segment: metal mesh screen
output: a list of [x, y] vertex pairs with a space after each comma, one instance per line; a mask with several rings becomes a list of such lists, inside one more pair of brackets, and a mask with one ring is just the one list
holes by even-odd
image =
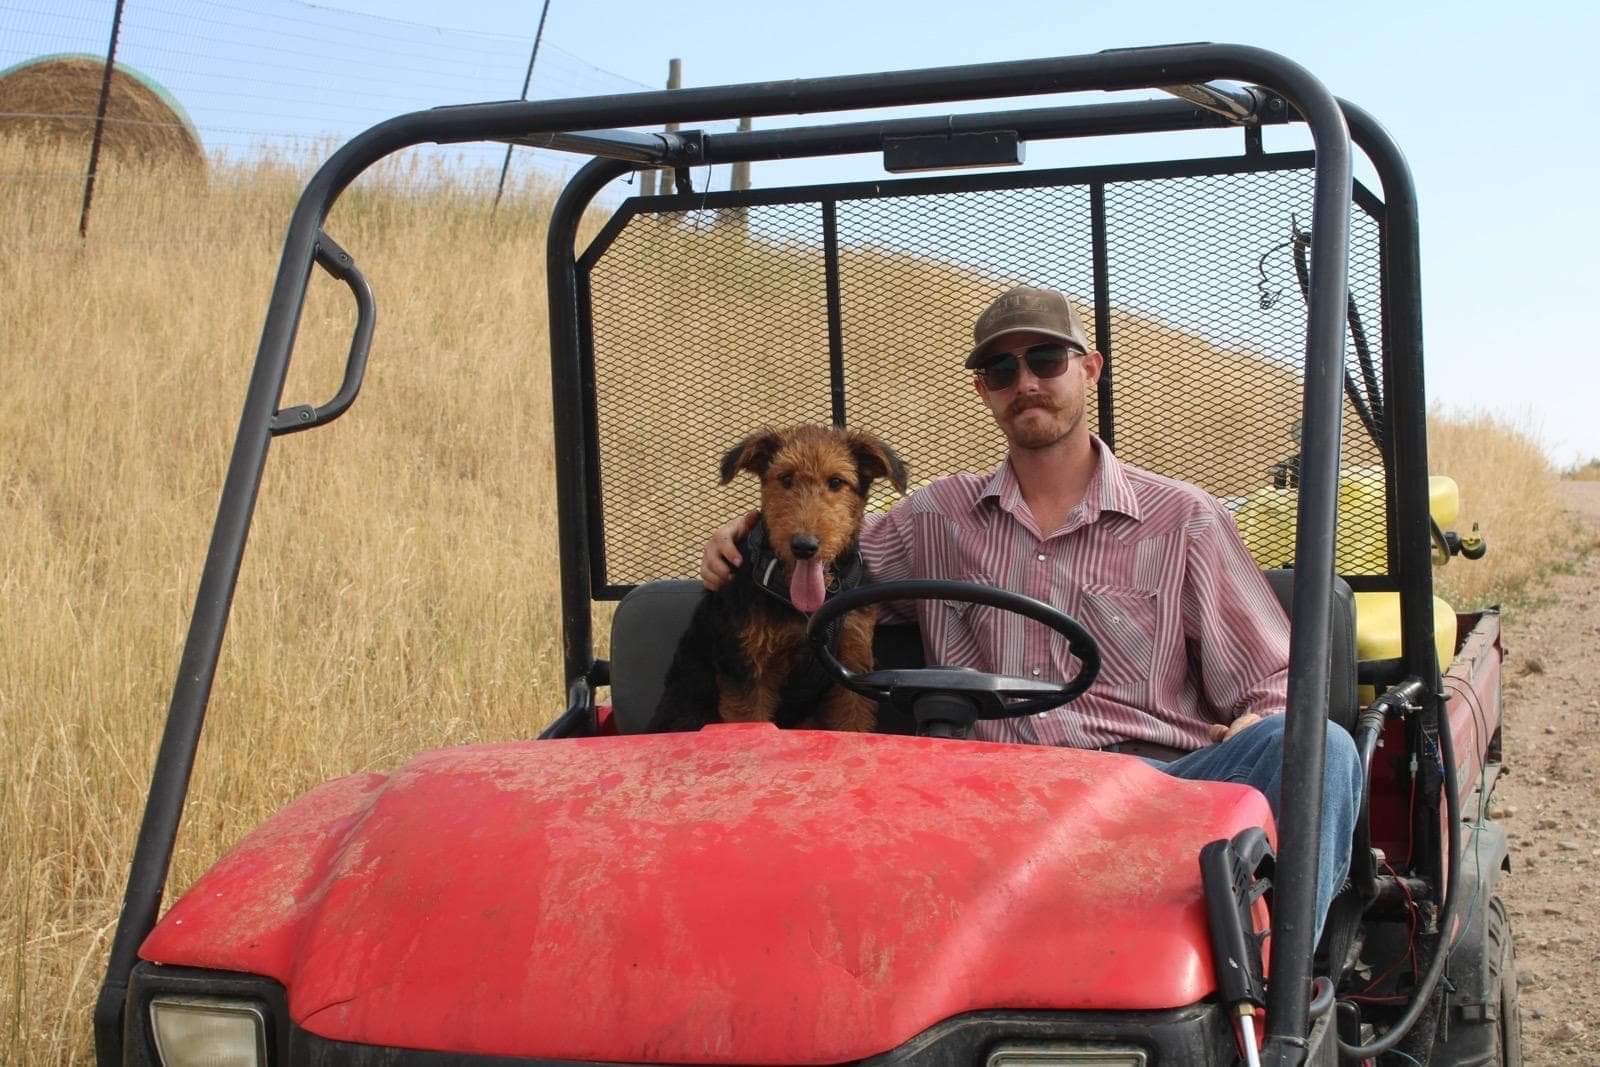
[[[1116, 450], [1120, 459], [1201, 485], [1229, 505], [1252, 552], [1263, 566], [1280, 566], [1294, 560], [1295, 475], [1303, 381], [1306, 305], [1298, 283], [1291, 239], [1294, 225], [1309, 226], [1314, 182], [1309, 171], [1287, 171], [1108, 183], [1106, 190], [1108, 285], [1112, 306], [1112, 353]], [[1385, 493], [1382, 458], [1347, 396], [1344, 411], [1337, 569], [1344, 574], [1386, 574]], [[1377, 372], [1381, 370], [1378, 232], [1373, 220], [1358, 211], [1353, 218], [1349, 280]], [[1347, 342], [1346, 358], [1353, 380], [1362, 381], [1355, 351]]]
[[[1005, 441], [961, 366], [971, 343], [974, 319], [1010, 279], [1022, 279], [1089, 299], [1093, 291], [1090, 202], [1084, 187], [1056, 186], [968, 194], [943, 194], [841, 202], [838, 206], [841, 313], [848, 424], [877, 431], [907, 463], [913, 485], [953, 471], [991, 469], [1005, 456]], [[1085, 328], [1093, 335], [1091, 297], [1083, 308]]]
[[[712, 527], [753, 505], [754, 494], [745, 486], [718, 487], [719, 459], [736, 441], [764, 423], [827, 422], [831, 418], [828, 324], [820, 210], [814, 202], [725, 212], [679, 212], [635, 217], [591, 272], [592, 327], [607, 572], [611, 584], [631, 584], [659, 577], [685, 577], [697, 574], [700, 546]], [[752, 229], [768, 236], [752, 240]]]
[[[753, 478], [718, 486], [717, 461], [739, 439], [761, 425], [828, 420], [839, 403], [849, 425], [881, 434], [907, 462], [913, 485], [956, 471], [991, 468], [1004, 457], [1004, 441], [960, 366], [979, 310], [1003, 289], [1021, 282], [1060, 289], [1072, 297], [1092, 338], [1098, 334], [1091, 185], [1067, 183], [996, 189], [1001, 180], [978, 178], [904, 196], [853, 190], [796, 190], [793, 203], [659, 213], [640, 200], [589, 271], [604, 564], [596, 588], [693, 574], [708, 530], [758, 501]], [[1272, 567], [1292, 560], [1297, 437], [1303, 379], [1305, 304], [1295, 274], [1292, 224], [1309, 225], [1313, 182], [1307, 169], [1106, 180], [1103, 186], [1111, 407], [1090, 417], [1124, 460], [1201, 485], [1228, 505], [1258, 562]], [[1337, 569], [1348, 575], [1386, 574], [1385, 485], [1379, 453], [1347, 396]], [[1382, 361], [1377, 221], [1358, 210], [1352, 225], [1351, 292], [1380, 390]], [[830, 337], [828, 211], [834, 212], [838, 332]], [[1353, 381], [1364, 380], [1353, 345], [1346, 348]]]

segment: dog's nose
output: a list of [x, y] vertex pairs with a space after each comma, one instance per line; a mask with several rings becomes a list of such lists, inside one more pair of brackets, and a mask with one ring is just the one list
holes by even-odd
[[805, 560], [812, 558], [816, 553], [819, 547], [818, 539], [813, 535], [796, 535], [791, 538], [790, 546], [794, 556], [798, 559]]

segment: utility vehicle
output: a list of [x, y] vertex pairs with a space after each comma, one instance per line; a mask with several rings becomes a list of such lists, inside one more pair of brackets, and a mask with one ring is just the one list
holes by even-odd
[[[1037, 60], [548, 102], [494, 102], [407, 114], [369, 129], [337, 151], [309, 182], [290, 223], [94, 1020], [102, 1064], [942, 1064], [1517, 1063], [1521, 1056], [1510, 928], [1498, 895], [1507, 842], [1485, 811], [1501, 757], [1500, 626], [1494, 609], [1458, 614], [1433, 597], [1433, 566], [1483, 543], [1460, 535], [1427, 465], [1417, 195], [1400, 151], [1374, 119], [1286, 59], [1251, 47], [1191, 44]], [[881, 627], [878, 669], [848, 682], [884, 699], [886, 731], [856, 735], [733, 724], [675, 736], [640, 733], [698, 586], [690, 580], [705, 532], [736, 510], [713, 486], [716, 456], [754, 425], [816, 419], [869, 427], [896, 446], [918, 479], [994, 464], [999, 444], [959, 367], [972, 317], [997, 291], [1023, 281], [1074, 295], [1109, 363], [1092, 411], [1095, 431], [1123, 458], [1200, 484], [1227, 504], [1292, 620], [1282, 818], [1252, 788], [1173, 780], [1130, 755], [971, 741], [974, 717], [1029, 713], [1092, 680], [1046, 685], [924, 666], [917, 634]], [[308, 793], [247, 836], [158, 919], [162, 893], [268, 443], [341, 417], [356, 399], [374, 332], [374, 297], [353, 259], [321, 228], [333, 202], [361, 171], [408, 145], [485, 140], [591, 154], [563, 191], [549, 226], [548, 279], [565, 673], [564, 712], [535, 740], [425, 752], [394, 772], [341, 778]], [[1312, 943], [1320, 777], [1328, 717], [1353, 732], [1370, 774], [1348, 885]], [[328, 404], [282, 406], [280, 396], [312, 268], [347, 283], [359, 310], [342, 388]], [[702, 168], [717, 163], [879, 153], [892, 178], [734, 192], [708, 192]], [[1133, 89], [1166, 90], [1131, 99], [717, 133], [693, 128], [717, 120]], [[1113, 135], [1129, 138], [1126, 164], [1018, 169], [1025, 144]], [[1001, 589], [938, 585], [852, 591], [862, 598], [949, 597], [1066, 626], [1045, 608]], [[1233, 128], [1220, 154], [1147, 163], [1141, 137]], [[605, 208], [600, 190], [642, 167], [670, 171], [674, 188]], [[618, 600], [608, 660], [595, 656], [594, 608]], [[1267, 151], [1264, 127], [1295, 124], [1313, 148]], [[1376, 186], [1352, 181], [1352, 142], [1370, 162]], [[580, 219], [610, 211], [597, 237], [578, 241]]]

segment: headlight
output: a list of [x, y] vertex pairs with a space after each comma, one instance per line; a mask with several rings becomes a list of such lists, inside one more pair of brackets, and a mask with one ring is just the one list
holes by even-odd
[[185, 996], [158, 996], [150, 1002], [151, 1023], [160, 1063], [165, 1067], [267, 1067], [264, 1012], [251, 1001]]
[[986, 1067], [1093, 1067], [1145, 1067], [1148, 1062], [1145, 1050], [1130, 1048], [1097, 1048], [1061, 1043], [1017, 1043], [998, 1046], [991, 1052], [986, 1062]]

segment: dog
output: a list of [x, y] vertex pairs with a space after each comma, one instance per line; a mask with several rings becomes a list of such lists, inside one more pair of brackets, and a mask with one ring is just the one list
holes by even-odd
[[[741, 470], [761, 479], [761, 519], [741, 544], [742, 561], [728, 585], [703, 595], [674, 654], [651, 728], [660, 732], [694, 730], [713, 722], [771, 722], [782, 726], [870, 732], [876, 725], [876, 703], [837, 684], [818, 660], [806, 638], [807, 618], [822, 606], [829, 592], [859, 584], [864, 574], [857, 542], [870, 485], [886, 477], [902, 494], [906, 489], [906, 468], [891, 448], [873, 434], [805, 424], [782, 429], [763, 429], [738, 442], [721, 460], [721, 484], [728, 484]], [[870, 671], [876, 612], [872, 607], [848, 613], [832, 627], [829, 643], [839, 661], [854, 672]]]

